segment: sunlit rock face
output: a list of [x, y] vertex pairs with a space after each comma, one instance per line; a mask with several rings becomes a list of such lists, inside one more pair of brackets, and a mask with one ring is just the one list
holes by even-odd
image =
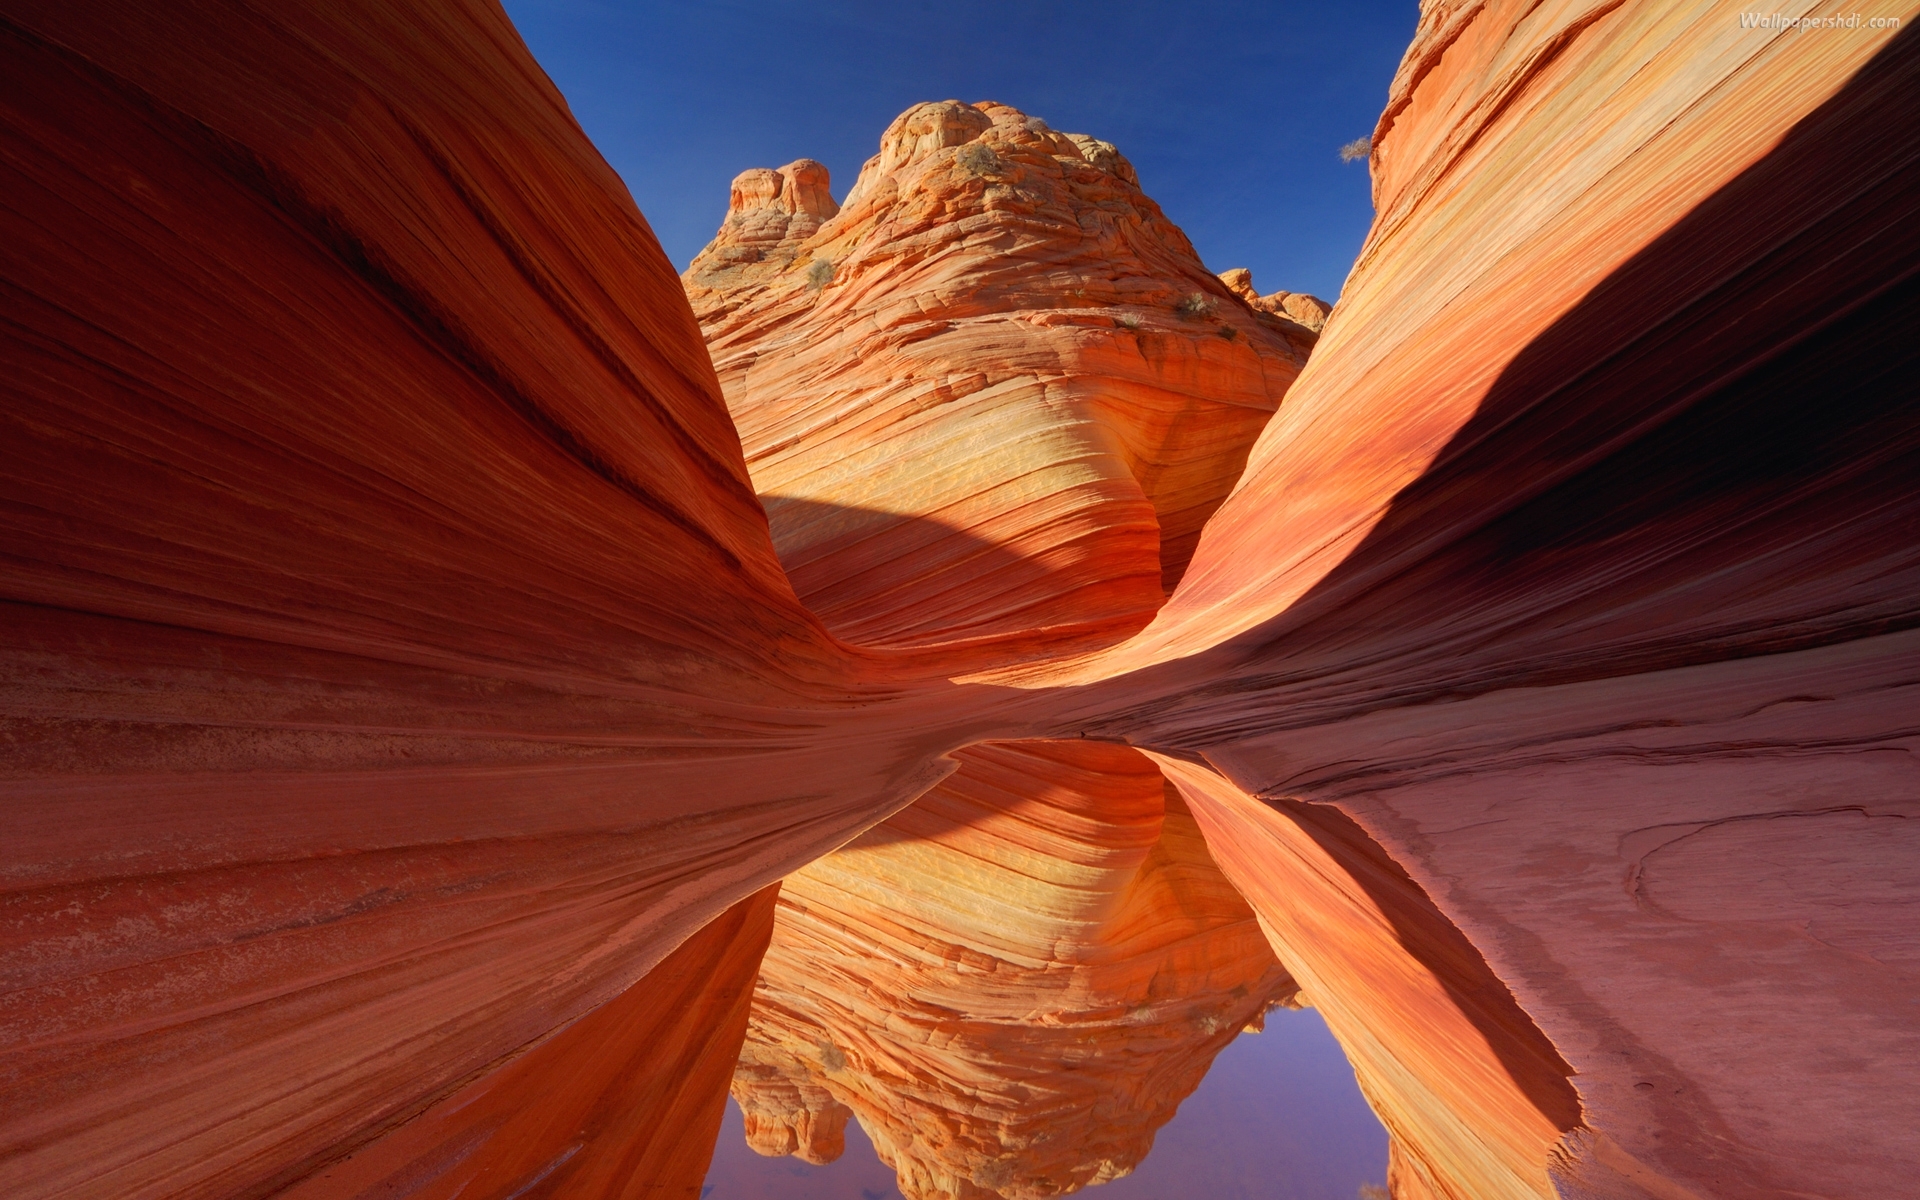
[[1291, 1002], [1296, 987], [1275, 960], [1248, 906], [1217, 868], [1192, 817], [1152, 763], [1130, 748], [1086, 742], [1024, 742], [977, 746], [959, 754], [960, 769], [909, 808], [786, 880], [733, 1088], [755, 1149], [825, 1162], [839, 1154], [845, 1119], [856, 1115], [910, 1200], [1051, 1197], [1131, 1170], [1224, 1045], [1274, 1003]]
[[789, 575], [804, 602], [839, 636], [863, 644], [992, 648], [999, 657], [1054, 657], [1075, 647], [1108, 643], [1146, 623], [1185, 568], [1202, 525], [1238, 477], [1247, 450], [1297, 374], [1314, 337], [1305, 327], [1262, 319], [1202, 266], [1186, 238], [1141, 190], [1131, 166], [1112, 146], [997, 104], [918, 104], [892, 123], [841, 206], [831, 201], [824, 167], [807, 160], [738, 177], [724, 225], [684, 276]]
[[1235, 268], [1220, 273], [1219, 279], [1255, 312], [1267, 315], [1282, 332], [1292, 334], [1289, 324], [1298, 326], [1316, 334], [1323, 329], [1332, 305], [1310, 294], [1279, 291], [1263, 296], [1255, 289], [1250, 271], [1245, 268]]
[[[1421, 1195], [1870, 1196], [1911, 1189], [1920, 1106], [1910, 1075], [1920, 1035], [1920, 881], [1912, 698], [1920, 684], [1920, 408], [1915, 407], [1920, 101], [1914, 30], [1857, 29], [1745, 30], [1730, 7], [1609, 4], [1429, 4], [1372, 144], [1378, 220], [1310, 361], [1207, 530], [1179, 589], [1144, 633], [1093, 662], [1028, 675], [1029, 686], [1111, 679], [1062, 696], [1082, 728], [1167, 752], [1254, 806], [1214, 803], [1238, 853], [1215, 852], [1276, 932], [1275, 950], [1313, 996], [1318, 978], [1366, 979], [1371, 966], [1298, 943], [1308, 815], [1328, 805], [1463, 934], [1567, 1068], [1575, 1112], [1550, 1066], [1519, 1072], [1417, 937], [1405, 992], [1355, 990], [1339, 997], [1350, 1054], [1394, 1063], [1369, 1089], [1395, 1139], [1401, 1187]], [[1386, 1049], [1404, 1006], [1451, 1005], [1459, 1034], [1438, 1058]], [[1380, 928], [1380, 900], [1341, 884], [1353, 921]]]
[[[270, 5], [13, 5], [0, 29], [0, 345], [0, 601], [6, 831], [0, 849], [0, 1192], [10, 1196], [381, 1196], [696, 1195], [754, 957], [788, 938], [881, 930], [858, 970], [798, 992], [734, 1078], [759, 1104], [754, 1138], [824, 1158], [851, 1112], [929, 1189], [1064, 1187], [1121, 1162], [1157, 1119], [1150, 1099], [1084, 1122], [1086, 1150], [1051, 1160], [1022, 1062], [1039, 1048], [1079, 1064], [1078, 1032], [1150, 1039], [1174, 1094], [1276, 974], [1197, 857], [1196, 826], [1285, 969], [1327, 1013], [1394, 1137], [1400, 1198], [1888, 1196], [1920, 1176], [1916, 706], [1920, 685], [1920, 340], [1920, 67], [1913, 28], [1751, 29], [1730, 8], [1629, 3], [1430, 3], [1372, 142], [1378, 223], [1298, 382], [1304, 342], [1199, 267], [1108, 147], [1054, 134], [999, 106], [936, 105], [907, 113], [839, 211], [811, 163], [742, 179], [729, 231], [691, 278], [700, 320], [630, 201], [495, 8], [457, 3]], [[1041, 811], [1019, 786], [963, 828], [916, 804], [964, 747], [1034, 738], [1153, 751], [1196, 823], [1125, 806], [1042, 835], [1002, 824]], [[1056, 806], [1151, 804], [1137, 764]], [[957, 895], [1033, 898], [1003, 925], [967, 924]], [[1136, 960], [1159, 961], [1201, 1002], [1143, 996]], [[892, 816], [925, 846], [877, 835], [805, 873], [800, 868]], [[896, 1104], [942, 1133], [937, 1147], [884, 1119]], [[897, 999], [884, 1013], [850, 986], [873, 977]], [[948, 1074], [920, 1086], [899, 1043]]]

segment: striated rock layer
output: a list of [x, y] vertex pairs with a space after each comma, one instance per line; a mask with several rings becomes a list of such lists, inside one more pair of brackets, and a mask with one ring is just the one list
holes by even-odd
[[[6, 830], [0, 855], [0, 1194], [115, 1197], [261, 1195], [311, 1176], [429, 1111], [449, 1140], [401, 1175], [419, 1188], [471, 1152], [490, 1172], [464, 1196], [511, 1195], [568, 1144], [492, 1126], [494, 1108], [435, 1108], [608, 1004], [682, 1003], [688, 992], [647, 972], [706, 921], [915, 796], [942, 774], [964, 705], [913, 716], [819, 626], [786, 583], [680, 282], [626, 195], [494, 5], [349, 3], [271, 5], [8, 4], [0, 26], [0, 347], [0, 702]], [[660, 1092], [660, 1108], [615, 1121], [580, 1154], [622, 1161], [618, 1141], [701, 1127]], [[698, 1190], [698, 1153], [651, 1181], [668, 1195]], [[577, 1112], [597, 1095], [545, 1092], [557, 1111]]]
[[1184, 570], [1202, 525], [1238, 477], [1246, 452], [1298, 372], [1315, 337], [1306, 327], [1257, 315], [1202, 266], [1187, 239], [1141, 190], [1131, 165], [1107, 142], [1060, 132], [1004, 104], [920, 104], [893, 121], [841, 206], [831, 200], [825, 168], [809, 159], [735, 179], [725, 224], [684, 276], [788, 572], [802, 600], [844, 639], [872, 645], [963, 648], [968, 658], [1055, 656], [1077, 645], [1107, 644], [1145, 624]]
[[[1911, 1065], [1920, 1046], [1916, 738], [1920, 669], [1920, 407], [1916, 407], [1920, 64], [1911, 25], [1820, 30], [1743, 29], [1730, 6], [1430, 3], [1373, 141], [1377, 223], [1312, 359], [1251, 455], [1246, 476], [1209, 524], [1180, 588], [1141, 636], [1097, 660], [1028, 677], [1029, 686], [1108, 679], [1065, 694], [1084, 728], [1214, 768], [1226, 793], [1270, 799], [1269, 816], [1223, 800], [1214, 826], [1246, 841], [1218, 855], [1271, 925], [1280, 959], [1302, 981], [1362, 971], [1294, 941], [1316, 910], [1299, 848], [1343, 813], [1467, 939], [1571, 1071], [1580, 1124], [1521, 1072], [1465, 1095], [1472, 1041], [1438, 1058], [1389, 1049], [1404, 1077], [1369, 1089], [1397, 1135], [1399, 1172], [1439, 1195], [1867, 1196], [1906, 1190], [1920, 1152]], [[1354, 995], [1344, 1037], [1360, 1065], [1394, 1033]]]
[[1193, 818], [1150, 761], [1126, 747], [1084, 742], [1023, 742], [975, 746], [957, 755], [959, 769], [915, 804], [786, 880], [733, 1089], [755, 1149], [819, 1162], [838, 1157], [846, 1117], [857, 1116], [909, 1200], [980, 1200], [1053, 1196], [1129, 1172], [1226, 1043], [1274, 1003], [1290, 1002], [1296, 988], [1270, 952], [1251, 911], [1214, 864]]
[[[55, 1196], [691, 1194], [740, 1020], [740, 984], [767, 928], [767, 886], [893, 815], [990, 741], [1128, 742], [1156, 753], [1284, 969], [1324, 1006], [1391, 1130], [1398, 1196], [1758, 1197], [1899, 1195], [1920, 1171], [1916, 706], [1920, 685], [1920, 225], [1920, 42], [1911, 13], [1872, 3], [1845, 29], [1743, 28], [1734, 8], [1603, 1], [1429, 3], [1372, 142], [1378, 221], [1304, 372], [1305, 339], [1204, 271], [1107, 148], [987, 104], [911, 110], [838, 212], [812, 164], [742, 179], [728, 230], [691, 275], [699, 320], [632, 204], [493, 6], [472, 2], [152, 6], [12, 1], [0, 21], [1, 596], [0, 1193]], [[792, 881], [772, 936], [840, 937], [903, 916], [846, 980], [881, 979], [918, 1023], [824, 1002], [756, 1043], [757, 1138], [826, 1155], [844, 1105], [932, 1182], [1045, 1190], [1002, 1151], [1040, 1154], [1047, 1187], [1081, 1180], [1013, 1103], [976, 1126], [906, 1078], [985, 1086], [1088, 1022], [1119, 1039], [1106, 997], [1139, 987], [1128, 957], [1181, 956], [1174, 894], [1191, 885], [1248, 972], [1278, 979], [1171, 808], [1149, 839], [1151, 775], [1077, 793], [1116, 807], [1031, 859], [1031, 886], [988, 870], [1041, 844], [1023, 787], [960, 829], [931, 805]], [[1113, 908], [1045, 907], [1066, 956], [1036, 953], [1041, 922], [927, 921], [908, 900], [953, 901], [977, 877], [980, 898], [1106, 891]], [[1175, 1092], [1211, 1052], [1191, 1022], [1154, 1034]], [[920, 983], [990, 1020], [930, 1046]], [[952, 1139], [922, 1146], [880, 1113], [897, 1100]], [[863, 1075], [805, 1060], [806, 1026]], [[1142, 1136], [1159, 1117], [1138, 1104], [1103, 1118]], [[876, 900], [888, 877], [944, 881]]]

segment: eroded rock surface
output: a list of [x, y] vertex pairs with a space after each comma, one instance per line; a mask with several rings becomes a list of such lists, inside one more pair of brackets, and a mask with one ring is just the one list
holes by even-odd
[[818, 163], [746, 172], [734, 183], [725, 224], [684, 275], [785, 565], [802, 599], [837, 635], [862, 644], [974, 647], [973, 657], [1053, 657], [1073, 647], [1108, 643], [1144, 625], [1181, 575], [1203, 524], [1238, 476], [1246, 452], [1303, 364], [1314, 339], [1306, 328], [1259, 319], [1200, 264], [1188, 240], [1141, 190], [1129, 162], [1107, 142], [1057, 131], [1008, 105], [922, 103], [896, 119], [837, 210]]
[[[0, 789], [0, 1192], [10, 1196], [264, 1196], [336, 1164], [610, 1004], [693, 1003], [678, 983], [642, 980], [682, 941], [753, 893], [921, 792], [942, 773], [940, 721], [889, 718], [900, 690], [870, 679], [792, 595], [679, 281], [636, 210], [496, 6], [368, 3], [8, 6], [0, 36], [0, 274], [6, 294], [0, 378]], [[468, 1105], [398, 1178], [458, 1186], [457, 1160], [488, 1164], [464, 1195], [509, 1195], [567, 1151], [615, 1162], [717, 1110], [722, 1070], [687, 1115], [669, 1088], [627, 1116], [509, 1135]], [[665, 1192], [697, 1190], [704, 1153], [651, 1158]], [[826, 712], [867, 712], [892, 730], [835, 746]]]
[[[1328, 303], [1310, 294], [1279, 291], [1263, 296], [1254, 287], [1250, 271], [1245, 268], [1236, 268], [1220, 273], [1220, 280], [1255, 311], [1302, 327], [1316, 334], [1323, 328], [1332, 308]], [[1282, 325], [1282, 331], [1292, 332]]]
[[[1378, 222], [1312, 356], [1195, 262], [1110, 147], [1053, 132], [1002, 106], [926, 105], [905, 116], [839, 212], [809, 165], [741, 182], [732, 261], [702, 260], [698, 323], [652, 236], [496, 8], [348, 0], [266, 6], [12, 5], [0, 30], [0, 274], [7, 290], [0, 516], [6, 835], [0, 842], [0, 1192], [30, 1197], [268, 1195], [349, 1176], [386, 1195], [694, 1194], [727, 1048], [770, 885], [924, 795], [962, 747], [1034, 738], [1147, 747], [1168, 764], [1287, 971], [1317, 990], [1391, 1129], [1401, 1198], [1897, 1196], [1919, 1172], [1915, 719], [1920, 631], [1920, 342], [1920, 63], [1910, 11], [1904, 28], [1754, 29], [1727, 8], [1631, 3], [1429, 3], [1372, 143]], [[964, 1134], [940, 1089], [908, 1100], [955, 1140], [935, 1149], [875, 1123], [931, 1186], [1027, 1187], [1001, 1151], [1038, 1132], [1009, 1106], [1006, 1139]], [[886, 1105], [820, 1056], [756, 1127], [821, 1157], [842, 1114]], [[1056, 911], [1088, 995], [1138, 984], [1118, 953], [1179, 957], [1159, 902], [1137, 927]], [[996, 1035], [958, 1038], [949, 1078], [984, 1082], [1056, 1033], [989, 988]], [[887, 868], [798, 880], [852, 892], [987, 848], [919, 829], [927, 844], [861, 842]], [[886, 1024], [851, 1004], [842, 1058], [887, 1079]], [[988, 946], [1044, 997], [1031, 946], [923, 929], [899, 947]], [[894, 949], [955, 995], [987, 978]], [[1111, 860], [1063, 847], [1039, 874]], [[1149, 849], [1112, 910], [1131, 911]]]
[[[1468, 938], [1572, 1072], [1581, 1123], [1570, 1131], [1546, 1092], [1525, 1121], [1510, 1116], [1512, 1087], [1440, 1102], [1470, 1071], [1443, 1066], [1375, 1098], [1390, 1127], [1453, 1120], [1473, 1154], [1432, 1139], [1398, 1138], [1400, 1172], [1437, 1196], [1500, 1196], [1509, 1185], [1471, 1164], [1480, 1154], [1539, 1195], [1872, 1196], [1901, 1189], [1920, 1153], [1910, 1067], [1920, 1035], [1911, 922], [1878, 918], [1920, 909], [1920, 861], [1896, 848], [1920, 809], [1913, 756], [1920, 614], [1920, 410], [1911, 404], [1920, 234], [1906, 214], [1920, 177], [1920, 67], [1913, 30], [1835, 29], [1743, 29], [1729, 9], [1627, 3], [1430, 4], [1372, 142], [1377, 221], [1311, 359], [1206, 532], [1179, 589], [1146, 632], [1100, 659], [1032, 682], [1112, 680], [1080, 691], [1089, 727], [1215, 769], [1243, 795], [1338, 806]], [[1265, 885], [1287, 906], [1297, 878], [1276, 853]]]

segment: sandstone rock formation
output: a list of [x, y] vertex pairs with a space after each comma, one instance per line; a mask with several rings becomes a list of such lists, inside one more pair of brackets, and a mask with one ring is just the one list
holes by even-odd
[[[0, 1190], [11, 1197], [695, 1195], [772, 883], [895, 815], [989, 741], [1125, 742], [1155, 753], [1285, 968], [1328, 1013], [1392, 1131], [1397, 1196], [1860, 1197], [1900, 1194], [1919, 1171], [1915, 694], [1920, 694], [1920, 346], [1920, 50], [1911, 12], [1869, 3], [1857, 28], [1751, 28], [1726, 6], [1431, 0], [1371, 144], [1378, 221], [1312, 356], [1195, 263], [1110, 149], [991, 106], [932, 105], [907, 114], [838, 213], [807, 164], [742, 182], [731, 264], [709, 256], [692, 274], [699, 321], [642, 220], [495, 7], [473, 0], [153, 6], [14, 2], [0, 21], [0, 346], [0, 696], [7, 831], [0, 854]], [[834, 1104], [881, 1108], [877, 1090], [809, 1072], [792, 1082], [793, 1142], [829, 1153]], [[988, 844], [915, 827], [936, 843], [860, 842], [900, 877]], [[1109, 926], [1063, 908], [1091, 980], [1142, 932], [1170, 926]], [[1035, 490], [1013, 484], [980, 445], [1026, 456]], [[837, 857], [791, 885], [857, 884]], [[721, 386], [759, 396], [734, 436]], [[886, 449], [978, 472], [911, 474]], [[988, 1142], [904, 1162], [987, 1162]], [[891, 1068], [875, 1035], [847, 1045]]]
[[1257, 312], [1299, 325], [1318, 335], [1331, 312], [1331, 305], [1310, 294], [1278, 291], [1262, 297], [1253, 286], [1251, 272], [1245, 268], [1235, 268], [1220, 273], [1219, 277], [1226, 286]]
[[[0, 413], [0, 650], [6, 835], [0, 838], [0, 1192], [10, 1196], [259, 1195], [313, 1176], [605, 1007], [688, 1002], [685, 989], [647, 973], [703, 923], [917, 795], [949, 768], [934, 756], [968, 736], [902, 709], [801, 607], [782, 574], [680, 282], [630, 201], [496, 7], [350, 2], [278, 5], [10, 4], [0, 28], [0, 275], [6, 291]], [[493, 1127], [487, 1106], [466, 1107], [403, 1176], [425, 1190], [489, 1137], [487, 1194], [509, 1195], [572, 1145]], [[643, 1138], [698, 1127], [661, 1102], [609, 1126]], [[728, 1078], [723, 1063], [705, 1082], [707, 1114]], [[688, 1159], [675, 1186], [697, 1189], [702, 1163]]]
[[[1920, 176], [1920, 70], [1913, 31], [1742, 29], [1731, 9], [1640, 4], [1431, 4], [1372, 144], [1378, 220], [1311, 360], [1206, 533], [1179, 590], [1143, 634], [1099, 660], [1030, 683], [1111, 678], [1074, 694], [1079, 729], [1122, 737], [1216, 771], [1239, 794], [1337, 806], [1468, 939], [1572, 1071], [1582, 1124], [1546, 1146], [1566, 1118], [1550, 1093], [1522, 1086], [1540, 1115], [1515, 1123], [1508, 1084], [1425, 1113], [1453, 1065], [1374, 1094], [1390, 1127], [1460, 1119], [1492, 1160], [1521, 1150], [1511, 1131], [1531, 1129], [1534, 1194], [1663, 1196], [1879, 1195], [1904, 1188], [1920, 1150], [1909, 1066], [1920, 1031], [1910, 914], [1920, 909], [1920, 860], [1906, 848], [1920, 790], [1912, 766], [1920, 616], [1920, 410], [1912, 405], [1920, 232], [1908, 216]], [[1441, 1196], [1504, 1194], [1464, 1153], [1403, 1137], [1401, 1166]], [[1300, 879], [1276, 852], [1264, 883], [1240, 877], [1275, 929]], [[1314, 991], [1312, 966], [1276, 940], [1281, 960]]]
[[1075, 645], [1107, 644], [1145, 624], [1181, 575], [1203, 524], [1238, 476], [1247, 450], [1304, 362], [1313, 337], [1304, 329], [1258, 321], [1201, 265], [1188, 241], [1140, 189], [1131, 166], [1109, 143], [1056, 131], [1005, 104], [921, 103], [895, 120], [838, 209], [817, 162], [745, 173], [734, 182], [725, 224], [684, 275], [786, 568], [804, 602], [839, 636], [860, 644], [955, 648], [974, 661], [1056, 655]]
[[1270, 1005], [1291, 1001], [1296, 989], [1267, 946], [1251, 911], [1214, 864], [1194, 820], [1151, 762], [1125, 747], [1083, 741], [978, 745], [957, 755], [961, 767], [914, 805], [788, 879], [755, 998], [752, 1021], [733, 1086], [756, 1150], [824, 1162], [838, 1155], [846, 1116], [856, 1114], [909, 1200], [979, 1200], [1053, 1196], [1130, 1172], [1222, 1047]]
[[[781, 557], [809, 605], [846, 638], [938, 650], [950, 668], [976, 667], [1111, 639], [1145, 621], [1186, 560], [1193, 532], [1237, 476], [1245, 452], [1313, 339], [1307, 328], [1193, 289], [1205, 271], [1114, 149], [998, 105], [920, 104], [894, 122], [840, 211], [817, 162], [743, 173], [734, 183], [725, 225], [684, 277], [715, 351]], [[854, 1114], [913, 1200], [1055, 1195], [1128, 1172], [1228, 1038], [1290, 985], [1177, 800], [1168, 816], [1160, 773], [1132, 750], [1083, 742], [968, 749], [954, 777], [861, 840], [790, 877], [734, 1087], [754, 1149], [821, 1162], [837, 1157]]]

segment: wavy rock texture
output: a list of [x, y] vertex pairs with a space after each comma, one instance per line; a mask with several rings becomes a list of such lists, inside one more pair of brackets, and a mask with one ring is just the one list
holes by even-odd
[[[1242, 794], [1338, 806], [1465, 935], [1572, 1070], [1583, 1122], [1543, 1155], [1555, 1111], [1529, 1119], [1534, 1193], [1674, 1196], [1879, 1195], [1902, 1190], [1920, 1156], [1920, 1112], [1907, 1076], [1920, 1035], [1911, 931], [1920, 912], [1920, 860], [1908, 846], [1920, 785], [1913, 768], [1920, 617], [1920, 410], [1912, 404], [1920, 233], [1909, 218], [1920, 171], [1920, 76], [1912, 30], [1743, 31], [1732, 8], [1607, 4], [1430, 4], [1373, 143], [1378, 221], [1317, 348], [1156, 622], [1125, 647], [1029, 684], [1116, 677], [1073, 697], [1082, 728], [1213, 766]], [[1448, 1146], [1401, 1137], [1401, 1166], [1445, 1196], [1504, 1194]], [[1278, 851], [1264, 869], [1242, 861], [1249, 898], [1295, 889], [1299, 869]], [[1512, 1121], [1488, 1118], [1476, 1133], [1489, 1163], [1510, 1156]], [[1375, 1089], [1396, 1132], [1445, 1115], [1399, 1111]], [[1415, 1083], [1438, 1097], [1454, 1068], [1436, 1066]], [[1487, 1114], [1508, 1112], [1504, 1085], [1484, 1096]]]
[[788, 572], [803, 601], [838, 635], [861, 644], [956, 648], [975, 661], [1041, 656], [1114, 640], [1143, 626], [1181, 575], [1203, 524], [1238, 477], [1246, 452], [1304, 363], [1314, 337], [1305, 327], [1260, 319], [1201, 265], [1185, 237], [1140, 189], [1130, 164], [1108, 143], [1060, 132], [1003, 104], [921, 104], [896, 118], [838, 209], [817, 162], [747, 172], [734, 182], [726, 223], [684, 276]]
[[[633, 989], [679, 942], [742, 898], [895, 809], [949, 769], [932, 756], [967, 736], [899, 709], [797, 602], [781, 571], [680, 282], [623, 190], [495, 7], [480, 3], [148, 6], [21, 4], [0, 20], [0, 278], [5, 280], [0, 529], [7, 833], [0, 841], [0, 1191], [11, 1196], [251, 1196], [313, 1174]], [[549, 1164], [553, 1148], [523, 1137], [524, 1155], [487, 1154], [495, 1196]], [[699, 1186], [692, 1159], [654, 1182], [670, 1193]]]
[[[768, 885], [894, 814], [945, 775], [959, 746], [1033, 738], [1127, 741], [1161, 755], [1288, 968], [1318, 990], [1394, 1134], [1401, 1196], [1895, 1196], [1920, 1172], [1916, 704], [1920, 686], [1920, 344], [1920, 57], [1913, 29], [1742, 30], [1734, 7], [1585, 1], [1429, 4], [1372, 144], [1378, 221], [1313, 354], [1202, 269], [1110, 150], [993, 106], [925, 105], [902, 118], [839, 212], [810, 164], [742, 180], [728, 230], [691, 275], [697, 318], [642, 221], [497, 10], [484, 4], [12, 4], [0, 22], [0, 277], [6, 290], [0, 581], [7, 836], [0, 844], [0, 1192], [28, 1196], [236, 1196], [353, 1178], [392, 1195], [613, 1194], [626, 1183], [691, 1196], [700, 1155], [663, 1144], [708, 1128]], [[788, 1078], [793, 1142], [827, 1153], [833, 1121], [879, 1095], [809, 1070]], [[1130, 979], [1099, 937], [1157, 956], [1167, 917], [1109, 928], [1067, 905], [1086, 980]], [[860, 843], [854, 857], [993, 862], [984, 843]], [[984, 1137], [953, 1153], [975, 1187], [1023, 1186]], [[1118, 845], [1090, 835], [1051, 866], [1114, 862]], [[865, 1032], [873, 1079], [899, 1065]], [[670, 1016], [700, 1010], [718, 1045]]]
[[1265, 944], [1252, 912], [1215, 865], [1191, 816], [1151, 763], [1131, 748], [1082, 742], [1028, 742], [976, 746], [958, 754], [960, 769], [914, 805], [787, 879], [754, 1003], [749, 1032], [733, 1087], [755, 1149], [825, 1162], [838, 1155], [846, 1117], [856, 1114], [909, 1200], [981, 1200], [1051, 1196], [1126, 1174], [1224, 1045], [1272, 1004], [1290, 1002], [1296, 987]]

